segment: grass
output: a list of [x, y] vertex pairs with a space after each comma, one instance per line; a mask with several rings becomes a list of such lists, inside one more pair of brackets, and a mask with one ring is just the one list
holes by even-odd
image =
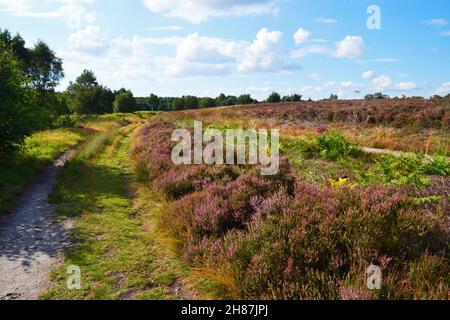
[[[131, 114], [112, 114], [108, 115], [71, 116], [70, 119], [75, 125], [69, 128], [62, 128], [38, 132], [27, 138], [23, 147], [20, 151], [12, 155], [0, 159], [0, 215], [8, 213], [15, 201], [23, 192], [25, 188], [35, 176], [39, 172], [54, 161], [55, 159], [66, 151], [87, 140], [87, 138], [99, 132], [110, 132], [110, 129], [125, 125], [140, 119], [138, 116]], [[97, 136], [97, 140], [90, 142], [90, 152], [95, 153], [95, 143], [103, 144], [99, 140], [109, 138], [104, 136]]]
[[69, 149], [75, 146], [84, 140], [87, 134], [85, 130], [70, 128], [72, 129], [63, 129], [51, 130], [37, 133], [26, 139], [25, 144], [21, 152], [11, 157], [0, 160], [0, 214], [9, 212], [11, 206], [21, 193], [26, 185], [34, 176], [38, 172], [47, 166], [57, 157]]
[[[94, 138], [66, 168], [52, 196], [53, 201], [57, 202], [60, 219], [74, 219], [75, 226], [71, 233], [76, 241], [72, 249], [66, 254], [64, 265], [52, 273], [53, 286], [41, 299], [98, 299], [102, 300], [117, 299], [179, 299], [182, 294], [178, 282], [179, 266], [170, 256], [163, 253], [158, 244], [161, 235], [154, 222], [164, 208], [164, 201], [155, 193], [143, 190], [134, 192], [130, 187], [134, 178], [131, 170], [127, 151], [130, 146], [129, 132], [134, 128], [129, 127], [120, 133], [116, 128]], [[68, 290], [66, 286], [66, 267], [74, 264], [81, 268], [82, 278], [82, 290]], [[135, 201], [131, 195], [136, 195]]]

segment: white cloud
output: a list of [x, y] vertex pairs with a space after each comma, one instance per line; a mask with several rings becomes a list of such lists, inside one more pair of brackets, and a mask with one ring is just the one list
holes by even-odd
[[299, 68], [295, 66], [289, 66], [286, 62], [287, 56], [281, 42], [282, 41], [283, 33], [279, 31], [270, 31], [266, 28], [263, 28], [257, 33], [256, 38], [251, 45], [247, 47], [242, 58], [239, 63], [238, 70], [242, 72], [274, 72], [289, 71]]
[[323, 45], [315, 44], [308, 44], [302, 48], [294, 51], [290, 55], [294, 58], [302, 58], [312, 54], [316, 54], [327, 55], [331, 54], [331, 49]]
[[309, 75], [309, 78], [312, 80], [316, 81], [320, 80], [320, 78], [319, 74], [315, 73], [313, 73]]
[[424, 24], [432, 26], [440, 26], [438, 27], [444, 26], [448, 24], [448, 21], [446, 19], [440, 18], [435, 18], [433, 19], [429, 19], [431, 20], [424, 21]]
[[300, 45], [304, 43], [310, 38], [311, 34], [310, 32], [302, 28], [299, 28], [293, 35], [296, 45]]
[[68, 27], [75, 29], [80, 28], [83, 23], [91, 23], [95, 21], [97, 15], [93, 12], [88, 10], [86, 7], [94, 3], [96, 0], [49, 0], [38, 2], [30, 0], [0, 0], [0, 10], [3, 10], [17, 16], [37, 18], [61, 18], [66, 20]]
[[441, 32], [440, 34], [441, 36], [450, 37], [450, 31], [444, 31], [446, 32]]
[[106, 44], [106, 34], [97, 26], [88, 26], [84, 29], [73, 33], [69, 36], [69, 43], [72, 48], [79, 49], [95, 49], [104, 47]]
[[153, 27], [148, 28], [149, 31], [177, 31], [182, 30], [182, 27], [173, 25], [169, 25], [171, 26], [167, 26]]
[[374, 89], [377, 90], [386, 90], [392, 86], [392, 81], [390, 77], [386, 75], [381, 75], [381, 76], [374, 78], [371, 83]]
[[363, 38], [359, 36], [351, 36], [349, 35], [343, 40], [337, 43], [337, 47], [336, 51], [334, 55], [337, 58], [355, 58], [361, 56], [364, 51], [364, 45]]
[[319, 17], [315, 19], [315, 22], [323, 24], [332, 24], [337, 23], [337, 20], [331, 18]]
[[400, 91], [407, 91], [412, 90], [417, 88], [417, 85], [415, 83], [411, 82], [402, 82], [395, 84], [394, 89]]
[[192, 23], [198, 24], [206, 21], [211, 17], [236, 16], [258, 15], [272, 13], [276, 13], [275, 0], [248, 0], [244, 1], [238, 0], [216, 0], [212, 1], [206, 0], [144, 0], [143, 3], [150, 11], [157, 13], [163, 13], [165, 16], [175, 18], [180, 18]]
[[371, 70], [369, 70], [365, 72], [360, 76], [364, 79], [371, 79], [375, 76], [375, 72]]
[[200, 37], [196, 32], [186, 37], [177, 47], [177, 53], [175, 58], [166, 69], [166, 73], [171, 76], [184, 76], [207, 75], [217, 75], [230, 73], [234, 63], [235, 65], [237, 52], [242, 51], [244, 44], [232, 41], [227, 41], [218, 38]]
[[448, 82], [443, 84], [436, 90], [436, 94], [443, 95], [445, 95], [450, 94], [450, 82]]
[[378, 77], [373, 79], [371, 83], [372, 85], [373, 90], [378, 91], [388, 91], [386, 90], [395, 91], [408, 91], [413, 90], [417, 88], [416, 84], [412, 82], [406, 82], [394, 83], [389, 75], [382, 75]]

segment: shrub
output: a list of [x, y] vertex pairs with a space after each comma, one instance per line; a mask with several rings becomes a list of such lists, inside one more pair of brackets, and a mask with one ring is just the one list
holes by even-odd
[[47, 118], [45, 111], [38, 106], [35, 91], [29, 88], [29, 79], [25, 77], [19, 67], [17, 62], [9, 51], [1, 49], [0, 52], [0, 145], [0, 152], [10, 152], [20, 147], [23, 143], [25, 138], [34, 131], [40, 128]]
[[137, 105], [132, 93], [129, 91], [127, 92], [121, 93], [117, 95], [114, 101], [113, 106], [113, 111], [116, 113], [128, 113], [133, 112], [137, 110]]

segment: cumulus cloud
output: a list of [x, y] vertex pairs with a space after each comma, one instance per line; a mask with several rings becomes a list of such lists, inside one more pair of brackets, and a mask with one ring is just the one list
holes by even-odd
[[311, 34], [310, 32], [302, 28], [300, 28], [293, 34], [294, 40], [296, 45], [300, 45], [304, 43], [310, 38]]
[[348, 35], [343, 41], [337, 42], [337, 47], [336, 51], [334, 55], [337, 58], [355, 58], [361, 56], [364, 51], [364, 45], [363, 38], [359, 36], [352, 36]]
[[391, 87], [392, 85], [392, 81], [390, 77], [386, 75], [381, 75], [381, 76], [374, 78], [371, 83], [372, 83], [373, 88], [376, 90], [385, 90]]
[[369, 70], [365, 72], [360, 76], [364, 79], [371, 79], [375, 76], [375, 72], [371, 70]]
[[143, 3], [151, 12], [161, 13], [168, 17], [176, 18], [180, 18], [192, 23], [198, 24], [206, 21], [211, 17], [236, 16], [258, 15], [272, 13], [276, 12], [275, 0], [248, 0], [244, 1], [238, 0], [217, 0], [213, 1], [205, 0], [144, 0]]
[[296, 50], [291, 53], [292, 58], [301, 58], [314, 54], [327, 55], [331, 54], [332, 50], [329, 48], [323, 45], [315, 44], [308, 44], [306, 45], [300, 49]]
[[233, 65], [236, 61], [238, 52], [243, 49], [244, 45], [240, 43], [232, 41], [226, 41], [219, 38], [201, 37], [196, 33], [187, 36], [177, 47], [177, 53], [175, 58], [166, 69], [167, 74], [171, 76], [184, 76], [207, 75], [216, 75], [225, 74], [231, 72]]
[[450, 94], [450, 82], [448, 82], [443, 84], [436, 90], [436, 94], [441, 95], [445, 95]]
[[92, 26], [91, 25], [83, 29], [73, 33], [69, 37], [69, 43], [72, 48], [79, 49], [95, 49], [102, 48], [106, 46], [106, 34], [102, 31], [100, 27], [96, 26]]
[[244, 72], [275, 72], [295, 70], [299, 67], [288, 65], [286, 61], [287, 56], [281, 42], [282, 41], [283, 33], [279, 31], [270, 31], [266, 28], [263, 28], [257, 33], [256, 38], [251, 45], [245, 49], [243, 57], [240, 61], [238, 66], [238, 70]]
[[77, 29], [81, 27], [83, 23], [91, 23], [95, 21], [97, 15], [93, 12], [88, 10], [87, 7], [95, 2], [95, 0], [50, 0], [38, 2], [30, 0], [0, 0], [0, 10], [4, 10], [12, 14], [17, 16], [37, 18], [62, 18], [66, 20], [69, 28]]
[[378, 91], [388, 91], [386, 90], [395, 91], [404, 91], [402, 92], [413, 90], [417, 88], [416, 84], [412, 82], [406, 82], [394, 83], [389, 75], [382, 75], [381, 76], [374, 78], [371, 83], [372, 85], [373, 90]]
[[402, 82], [395, 84], [394, 89], [400, 91], [407, 91], [412, 90], [417, 88], [417, 85], [415, 83], [411, 82]]
[[[167, 81], [173, 78], [203, 76], [216, 76], [229, 74], [271, 72], [277, 73], [291, 71], [299, 68], [288, 64], [288, 54], [281, 44], [282, 33], [278, 31], [270, 31], [264, 27], [258, 32], [254, 41], [238, 41], [204, 36], [194, 33], [184, 37], [148, 37], [134, 36], [130, 38], [117, 37], [106, 32], [96, 26], [89, 26], [73, 33], [69, 36], [70, 50], [58, 52], [65, 62], [65, 68], [68, 79], [73, 79], [85, 68], [91, 68], [98, 74], [99, 78], [116, 79], [139, 86], [150, 81]], [[175, 55], [157, 56], [158, 45], [168, 45], [174, 47]]]

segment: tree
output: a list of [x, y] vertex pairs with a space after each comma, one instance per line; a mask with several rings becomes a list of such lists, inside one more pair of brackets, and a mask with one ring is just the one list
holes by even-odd
[[267, 102], [270, 103], [277, 103], [281, 102], [281, 97], [279, 93], [275, 92], [274, 92], [268, 97]]
[[30, 75], [32, 79], [32, 86], [42, 91], [54, 90], [58, 85], [60, 81], [64, 76], [64, 73], [62, 65], [62, 60], [56, 56], [54, 52], [43, 42], [40, 40], [30, 52], [30, 59], [28, 69]]
[[194, 96], [184, 96], [183, 99], [183, 109], [187, 110], [192, 109], [198, 109], [199, 105], [199, 98], [198, 98]]
[[26, 47], [26, 43], [19, 34], [13, 36], [6, 30], [0, 30], [0, 50], [6, 51], [10, 52], [17, 63], [16, 65], [20, 72], [29, 78], [28, 86], [35, 89], [36, 98], [38, 101], [38, 108], [44, 109], [47, 114], [46, 124], [50, 125], [53, 120], [59, 115], [59, 108], [54, 105], [57, 98], [54, 91], [64, 76], [62, 64], [62, 60], [56, 56], [54, 52], [44, 42], [40, 41], [31, 49]]
[[124, 93], [119, 93], [116, 97], [113, 104], [113, 111], [116, 113], [127, 113], [136, 111], [137, 107], [136, 102], [131, 91], [128, 91]]
[[113, 110], [113, 103], [116, 95], [109, 89], [98, 84], [97, 78], [93, 72], [88, 70], [84, 70], [81, 75], [77, 78], [75, 82], [71, 82], [67, 90], [67, 97], [69, 109], [73, 112], [79, 114], [98, 114], [111, 113]]
[[298, 94], [294, 94], [289, 96], [284, 96], [282, 100], [282, 102], [297, 102], [301, 101], [302, 97], [303, 96]]
[[222, 93], [215, 99], [216, 101], [216, 105], [219, 106], [224, 106], [226, 102], [226, 95]]
[[200, 98], [199, 104], [199, 108], [203, 109], [207, 108], [211, 108], [216, 106], [216, 100], [209, 97], [205, 97], [201, 99]]
[[238, 104], [242, 104], [243, 105], [256, 103], [256, 100], [252, 99], [250, 94], [243, 94], [238, 97]]
[[366, 95], [365, 98], [367, 100], [375, 100], [387, 99], [391, 98], [387, 95], [382, 94], [384, 93], [379, 92], [378, 93], [370, 94]]
[[334, 94], [331, 94], [328, 100], [338, 100], [339, 99], [338, 95]]
[[43, 109], [37, 107], [36, 93], [34, 89], [30, 88], [30, 84], [29, 79], [25, 76], [21, 70], [20, 64], [15, 58], [13, 54], [10, 50], [1, 50], [0, 53], [0, 152], [9, 152], [15, 150], [24, 142], [25, 138], [33, 132], [41, 127], [45, 114]]
[[152, 110], [158, 110], [159, 108], [159, 99], [157, 95], [153, 94], [152, 93], [148, 99], [148, 102], [151, 109]]
[[31, 49], [27, 48], [25, 42], [21, 36], [17, 34], [16, 36], [12, 37], [8, 30], [0, 31], [0, 49], [9, 50], [18, 62], [18, 66], [32, 79], [29, 85], [41, 91], [52, 91], [57, 87], [64, 75], [62, 64], [62, 60], [56, 56], [46, 43], [40, 41]]
[[177, 98], [179, 97], [175, 98], [174, 98], [172, 102], [171, 110], [175, 111], [182, 110], [183, 110], [184, 106], [184, 99], [182, 98]]

